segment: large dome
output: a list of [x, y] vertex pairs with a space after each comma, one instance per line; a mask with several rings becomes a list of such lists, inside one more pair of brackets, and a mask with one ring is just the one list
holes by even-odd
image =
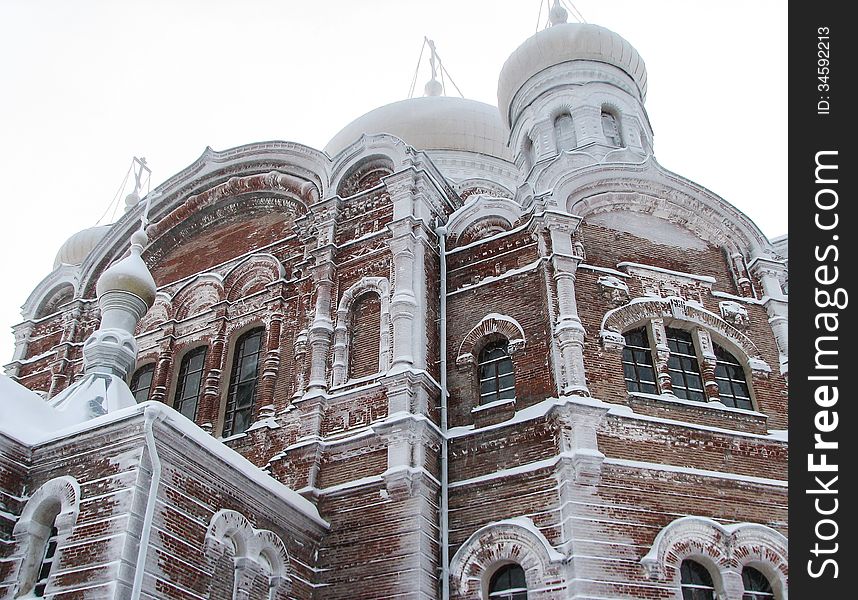
[[54, 268], [58, 268], [61, 264], [76, 265], [80, 265], [88, 255], [107, 233], [112, 225], [101, 225], [85, 229], [76, 233], [66, 240], [60, 248], [55, 258], [54, 264]]
[[501, 71], [498, 87], [498, 106], [505, 122], [509, 123], [509, 109], [516, 93], [531, 77], [552, 66], [575, 60], [586, 60], [606, 63], [621, 69], [631, 77], [639, 91], [641, 100], [645, 100], [647, 88], [647, 75], [644, 61], [630, 43], [616, 33], [597, 25], [578, 23], [563, 23], [546, 28], [527, 39], [508, 58]]
[[477, 101], [445, 96], [426, 96], [395, 102], [373, 110], [353, 121], [334, 136], [324, 149], [332, 157], [357, 140], [363, 134], [388, 133], [396, 136], [419, 150], [457, 150], [484, 154], [512, 161], [512, 155], [507, 146], [508, 131], [502, 123], [497, 108]]

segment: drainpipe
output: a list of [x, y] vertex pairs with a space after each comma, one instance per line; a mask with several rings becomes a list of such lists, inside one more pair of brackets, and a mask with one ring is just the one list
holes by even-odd
[[147, 450], [150, 458], [152, 471], [143, 523], [138, 550], [137, 561], [131, 595], [131, 600], [138, 600], [141, 596], [143, 579], [155, 508], [157, 492], [161, 475], [161, 462], [156, 449], [153, 430], [153, 423], [162, 416], [160, 411], [153, 406], [147, 406], [144, 411], [144, 433]]
[[450, 600], [449, 548], [448, 489], [448, 447], [447, 404], [448, 400], [447, 383], [447, 374], [446, 315], [447, 278], [446, 267], [446, 227], [440, 225], [435, 231], [438, 236], [440, 260], [440, 321], [439, 326], [440, 344], [440, 362], [439, 366], [440, 374], [441, 399], [440, 404], [440, 426], [442, 435], [441, 446], [441, 484], [440, 511], [442, 600]]

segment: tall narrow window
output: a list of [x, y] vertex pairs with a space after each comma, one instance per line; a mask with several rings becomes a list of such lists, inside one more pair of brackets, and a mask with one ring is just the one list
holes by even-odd
[[207, 349], [204, 345], [188, 352], [183, 358], [180, 367], [173, 407], [189, 419], [195, 421], [197, 412]]
[[628, 391], [632, 392], [657, 393], [652, 353], [646, 329], [645, 327], [625, 333], [624, 336], [626, 343], [623, 352], [623, 362], [624, 376]]
[[719, 345], [714, 344], [715, 354], [717, 360], [715, 374], [715, 379], [718, 385], [720, 401], [727, 406], [742, 409], [752, 410], [753, 406], [750, 397], [750, 393], [742, 365], [738, 363], [734, 356]]
[[51, 526], [49, 537], [46, 544], [44, 553], [39, 571], [37, 580], [34, 587], [33, 593], [35, 597], [43, 597], [53, 565], [57, 547], [58, 532], [56, 526]]
[[555, 133], [558, 152], [566, 150], [571, 150], [575, 148], [575, 137], [574, 124], [572, 118], [569, 114], [561, 114], [555, 119], [554, 124]]
[[769, 581], [761, 571], [747, 565], [742, 572], [742, 578], [744, 586], [744, 592], [742, 600], [770, 600], [774, 598], [773, 590]]
[[601, 117], [603, 133], [608, 143], [618, 147], [622, 146], [620, 132], [616, 117], [614, 114], [606, 110], [602, 110]]
[[683, 600], [715, 600], [715, 591], [713, 581], [710, 573], [704, 566], [697, 562], [690, 560], [686, 560], [681, 563], [680, 571], [681, 577], [681, 587]]
[[137, 403], [143, 402], [148, 400], [152, 384], [155, 364], [149, 364], [141, 367], [134, 373], [131, 380], [130, 389]]
[[224, 418], [223, 437], [239, 434], [244, 432], [251, 425], [258, 379], [259, 365], [262, 350], [263, 328], [256, 328], [242, 335], [236, 342], [231, 375]]
[[480, 396], [480, 404], [485, 404], [499, 400], [511, 399], [515, 397], [515, 388], [514, 367], [508, 351], [508, 342], [504, 339], [486, 345], [479, 354]]
[[533, 140], [528, 136], [526, 136], [524, 141], [522, 149], [524, 161], [524, 166], [525, 170], [529, 171], [533, 166], [535, 162], [535, 152]]
[[489, 588], [489, 598], [492, 600], [527, 600], [527, 588], [524, 569], [517, 564], [510, 564], [499, 569], [491, 578]]
[[349, 353], [348, 379], [354, 379], [376, 374], [379, 370], [380, 329], [381, 325], [381, 301], [377, 293], [369, 292], [358, 297], [352, 305], [351, 338]]
[[670, 357], [668, 363], [668, 369], [670, 374], [672, 391], [679, 398], [702, 402], [706, 399], [696, 353], [691, 335], [689, 331], [667, 328], [667, 340], [670, 351]]

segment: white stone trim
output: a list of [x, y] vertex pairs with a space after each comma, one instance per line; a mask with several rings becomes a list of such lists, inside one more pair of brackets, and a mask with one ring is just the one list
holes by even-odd
[[[80, 497], [80, 486], [77, 480], [70, 476], [62, 476], [47, 481], [33, 493], [24, 508], [13, 529], [14, 549], [9, 559], [18, 563], [17, 568], [16, 581], [12, 597], [30, 594], [36, 582], [52, 526], [57, 528], [57, 548], [54, 557], [55, 565], [59, 562], [62, 550], [71, 534], [79, 513]], [[51, 595], [50, 581], [45, 595]], [[54, 509], [58, 510], [52, 515]]]
[[677, 590], [677, 598], [681, 598], [679, 569], [683, 560], [689, 559], [699, 562], [708, 568], [713, 576], [718, 599], [737, 598], [742, 597], [743, 587], [741, 575], [742, 568], [747, 565], [757, 568], [766, 575], [772, 585], [776, 600], [787, 600], [788, 554], [787, 538], [768, 526], [756, 523], [740, 523], [723, 525], [709, 518], [698, 516], [688, 516], [674, 520], [657, 534], [649, 551], [640, 561], [650, 579], [673, 584]]
[[[206, 533], [204, 551], [209, 567], [212, 572], [218, 559], [222, 557], [227, 548], [227, 540], [231, 541], [235, 548], [235, 587], [234, 597], [241, 597], [239, 592], [251, 584], [254, 576], [254, 571], [264, 573], [268, 571], [270, 599], [285, 597], [291, 587], [290, 568], [290, 560], [284, 544], [279, 536], [270, 530], [257, 530], [244, 515], [234, 510], [222, 509], [213, 515]], [[270, 566], [270, 570], [264, 566], [266, 562]], [[213, 577], [218, 574], [211, 572]]]
[[337, 308], [336, 324], [334, 332], [332, 378], [332, 387], [340, 386], [347, 381], [351, 340], [350, 321], [354, 300], [365, 292], [374, 292], [380, 297], [380, 319], [378, 372], [386, 372], [390, 366], [390, 349], [391, 345], [390, 332], [391, 319], [390, 314], [390, 285], [388, 279], [384, 277], [363, 277], [344, 292]]
[[[544, 589], [547, 581], [557, 582], [559, 588], [564, 587], [564, 575], [562, 567], [564, 556], [550, 545], [547, 539], [528, 517], [520, 517], [488, 524], [475, 531], [457, 550], [450, 563], [451, 589], [462, 598], [488, 599], [488, 586], [491, 576], [498, 568], [511, 563], [516, 563], [524, 569], [528, 590]], [[540, 598], [564, 597], [559, 589], [557, 596], [541, 594]]]
[[77, 297], [80, 289], [79, 266], [67, 265], [63, 264], [53, 271], [41, 281], [31, 293], [21, 308], [21, 314], [24, 320], [33, 320], [40, 319], [49, 315], [41, 315], [37, 317], [37, 313], [47, 300], [67, 285], [71, 285], [74, 291], [73, 297]]
[[685, 323], [695, 327], [700, 327], [715, 335], [715, 341], [719, 342], [726, 341], [727, 349], [732, 351], [740, 357], [747, 367], [757, 374], [768, 374], [772, 370], [761, 357], [760, 353], [753, 341], [718, 315], [678, 297], [664, 298], [639, 297], [632, 300], [629, 304], [607, 311], [603, 317], [600, 329], [600, 336], [606, 347], [621, 350], [624, 345], [621, 333], [655, 319], [665, 319], [666, 326], [676, 322]]
[[514, 318], [497, 313], [489, 313], [466, 335], [461, 343], [456, 362], [457, 366], [464, 367], [476, 364], [477, 357], [485, 339], [488, 335], [498, 334], [506, 338], [509, 344], [508, 349], [510, 356], [524, 347], [526, 342], [523, 328]]
[[515, 226], [517, 221], [521, 218], [524, 212], [518, 203], [507, 198], [486, 196], [480, 193], [470, 197], [464, 205], [451, 215], [447, 222], [448, 236], [452, 239], [458, 239], [469, 226], [483, 219], [500, 217], [509, 222], [511, 228]]

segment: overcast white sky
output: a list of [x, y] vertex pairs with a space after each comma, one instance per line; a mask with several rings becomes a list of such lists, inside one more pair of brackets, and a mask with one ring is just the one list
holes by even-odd
[[[12, 358], [11, 326], [20, 321], [19, 308], [36, 284], [50, 272], [58, 248], [70, 235], [97, 222], [114, 197], [133, 156], [145, 156], [153, 172], [153, 187], [194, 161], [207, 145], [220, 150], [251, 142], [276, 139], [297, 141], [320, 149], [345, 124], [373, 108], [406, 97], [424, 35], [434, 39], [446, 67], [466, 97], [496, 105], [497, 76], [508, 55], [536, 29], [540, 0], [337, 0], [319, 1], [265, 0], [0, 0], [0, 250], [3, 293], [0, 297], [0, 365]], [[649, 74], [648, 112], [655, 134], [655, 156], [662, 165], [711, 189], [749, 215], [770, 238], [787, 232], [787, 2], [771, 0], [578, 0], [574, 3], [589, 22], [608, 27], [626, 38], [643, 55]], [[421, 73], [418, 91], [428, 77]]]

